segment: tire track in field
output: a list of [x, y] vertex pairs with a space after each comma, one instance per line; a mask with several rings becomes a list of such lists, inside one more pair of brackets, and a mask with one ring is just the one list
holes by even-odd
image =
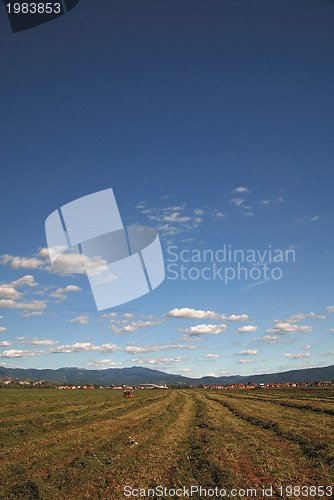
[[272, 432], [278, 436], [288, 440], [293, 443], [297, 444], [307, 459], [319, 459], [329, 466], [333, 465], [334, 461], [334, 457], [325, 451], [328, 447], [325, 442], [315, 446], [310, 440], [291, 432], [287, 431], [279, 424], [273, 420], [269, 419], [265, 419], [259, 416], [255, 416], [249, 415], [234, 406], [231, 403], [221, 399], [207, 396], [207, 399], [215, 401], [228, 409], [232, 414], [241, 419], [248, 422], [252, 425], [265, 429]]
[[192, 401], [192, 406], [190, 410], [190, 417], [188, 421], [187, 432], [178, 449], [180, 457], [175, 467], [170, 470], [170, 487], [175, 487], [185, 485], [201, 485], [209, 488], [218, 486], [223, 487], [229, 484], [233, 487], [232, 476], [231, 471], [226, 468], [218, 459], [219, 449], [217, 446], [217, 425], [215, 425], [214, 416], [209, 412], [210, 408], [202, 396], [195, 393], [190, 394]]
[[326, 484], [330, 481], [331, 475], [330, 468], [318, 470], [299, 450], [299, 446], [287, 440], [268, 432], [265, 428], [254, 426], [248, 421], [240, 419], [225, 406], [207, 396], [208, 401], [214, 404], [221, 417], [221, 460], [233, 468], [234, 480], [233, 487], [239, 486], [251, 488], [256, 487], [260, 488], [264, 485], [273, 485], [276, 492], [275, 498], [282, 498], [278, 489], [281, 486], [287, 486], [295, 483], [307, 486], [315, 482], [320, 485]]
[[[123, 497], [123, 489], [126, 485], [135, 488], [153, 488], [158, 485], [166, 485], [170, 480], [170, 471], [175, 465], [179, 458], [178, 447], [183, 438], [187, 423], [190, 417], [191, 399], [187, 394], [185, 397], [175, 390], [174, 401], [160, 414], [149, 418], [144, 425], [139, 426], [132, 434], [138, 442], [138, 446], [128, 446], [113, 463], [113, 467], [108, 474], [108, 478], [116, 475], [118, 479], [111, 480], [112, 484], [104, 492], [106, 498], [116, 500]], [[98, 495], [101, 490], [97, 486], [96, 498], [100, 498]], [[92, 491], [91, 498], [95, 498]], [[112, 473], [118, 468], [117, 472]]]
[[[270, 397], [262, 397], [257, 395], [251, 396], [246, 395], [242, 394], [240, 397], [238, 394], [238, 400], [260, 401], [267, 402], [279, 405], [284, 407], [295, 408], [302, 410], [308, 410], [312, 411], [316, 413], [322, 413], [330, 415], [334, 415], [334, 408], [328, 408], [324, 406], [316, 406], [309, 404], [311, 400], [294, 400], [294, 402], [289, 402], [291, 401]], [[317, 401], [317, 403], [324, 403], [324, 401]], [[230, 397], [233, 401], [233, 395], [227, 397]]]
[[[104, 436], [106, 428], [110, 432], [117, 433], [124, 427], [124, 422], [128, 426], [133, 427], [136, 421], [140, 421], [144, 422], [149, 411], [154, 412], [157, 408], [161, 408], [161, 401], [156, 401], [152, 398], [147, 398], [139, 407], [134, 405], [128, 406], [124, 405], [124, 411], [117, 415], [113, 414], [106, 414], [104, 420], [98, 419], [95, 421], [89, 420], [79, 427], [68, 422], [68, 427], [60, 429], [51, 429], [49, 433], [38, 435], [31, 434], [27, 436], [27, 439], [17, 439], [16, 445], [3, 451], [3, 457], [5, 461], [14, 458], [14, 460], [22, 461], [22, 449], [23, 455], [30, 453], [38, 458], [40, 453], [41, 449], [52, 449], [54, 454], [62, 453], [67, 448], [80, 446], [84, 442], [89, 442], [89, 440], [97, 441], [100, 434]], [[163, 400], [163, 407], [169, 404], [166, 397]], [[126, 403], [130, 402], [127, 399]]]

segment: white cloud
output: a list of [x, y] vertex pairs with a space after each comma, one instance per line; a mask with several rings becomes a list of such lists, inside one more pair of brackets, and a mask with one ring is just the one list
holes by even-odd
[[197, 347], [192, 345], [176, 344], [174, 344], [170, 343], [172, 344], [163, 345], [159, 344], [147, 345], [143, 345], [129, 346], [125, 347], [124, 351], [128, 353], [133, 354], [145, 353], [163, 351], [167, 350], [182, 349], [197, 349]]
[[250, 192], [247, 187], [237, 187], [237, 188], [232, 191], [235, 192], [239, 192], [237, 193], [245, 192], [250, 193]]
[[334, 328], [332, 328], [330, 329], [325, 330], [328, 332], [334, 332]]
[[251, 333], [255, 332], [258, 328], [257, 326], [248, 325], [246, 326], [241, 327], [236, 330], [239, 333]]
[[271, 335], [265, 335], [265, 336], [257, 338], [254, 338], [251, 340], [255, 341], [259, 341], [271, 344], [276, 344], [280, 338], [279, 336]]
[[243, 314], [239, 315], [232, 314], [225, 319], [228, 321], [241, 321], [241, 322], [249, 319], [248, 315], [247, 314]]
[[334, 356], [334, 351], [330, 351], [332, 352], [322, 353], [322, 356]]
[[59, 301], [63, 301], [67, 299], [67, 295], [65, 294], [72, 292], [81, 292], [82, 290], [79, 286], [73, 285], [69, 285], [64, 288], [59, 288], [50, 294], [50, 297], [59, 299]]
[[115, 312], [113, 312], [108, 314], [104, 314], [100, 317], [110, 319], [115, 318], [117, 317], [117, 313]]
[[242, 206], [245, 201], [244, 199], [239, 198], [235, 198], [231, 200], [231, 203], [234, 204], [239, 207], [240, 206]]
[[36, 257], [24, 257], [12, 256], [7, 254], [3, 254], [5, 255], [0, 256], [0, 264], [5, 265], [9, 264], [12, 269], [21, 269], [19, 268], [28, 269], [40, 269], [45, 267], [45, 260], [40, 259]]
[[43, 310], [47, 307], [46, 305], [46, 301], [39, 301], [39, 300], [23, 303], [25, 302], [16, 302], [13, 300], [0, 300], [0, 308], [9, 309], [13, 309], [34, 310]]
[[203, 356], [205, 357], [203, 358], [206, 358], [210, 360], [215, 360], [219, 358], [219, 355], [217, 354], [207, 354]]
[[19, 292], [13, 287], [14, 286], [2, 284], [4, 285], [0, 285], [0, 298], [3, 299], [17, 300], [21, 298], [22, 297], [22, 293]]
[[219, 211], [214, 215], [217, 217], [224, 217], [227, 215]]
[[283, 354], [283, 356], [288, 358], [295, 359], [299, 359], [303, 358], [310, 357], [310, 353], [308, 352], [304, 353], [294, 353], [296, 354], [291, 353], [287, 353]]
[[[162, 318], [158, 318], [160, 319], [146, 321], [142, 320], [138, 320], [120, 328], [114, 324], [108, 327], [110, 329], [114, 331], [115, 333], [122, 334], [132, 333], [136, 331], [140, 328], [144, 328], [161, 324], [165, 320]], [[119, 322], [121, 324], [126, 323], [126, 320]]]
[[315, 216], [311, 218], [310, 221], [313, 222], [318, 220], [321, 218], [319, 216]]
[[0, 332], [4, 332], [8, 330], [7, 329], [6, 327], [0, 327]]
[[309, 345], [306, 345], [308, 346], [304, 346], [303, 348], [304, 350], [308, 350], [313, 346]]
[[327, 312], [330, 313], [334, 313], [334, 306], [328, 306], [327, 308]]
[[235, 354], [236, 355], [255, 355], [259, 354], [259, 351], [257, 350], [245, 350], [241, 351]]
[[181, 223], [183, 222], [187, 222], [192, 219], [191, 218], [187, 216], [182, 216], [181, 217], [180, 212], [173, 212], [172, 214], [163, 216], [163, 220], [167, 222], [177, 222]]
[[179, 356], [175, 358], [164, 357], [150, 358], [142, 358], [136, 357], [138, 358], [132, 358], [132, 362], [140, 364], [151, 365], [167, 365], [173, 363], [178, 363], [184, 360], [184, 357]]
[[[291, 322], [294, 323], [302, 320], [309, 317], [320, 319], [325, 319], [325, 317], [323, 316], [318, 316], [313, 312], [309, 312], [311, 313], [300, 313], [293, 315], [290, 316], [283, 321], [289, 323]], [[276, 322], [280, 323], [281, 322], [280, 320], [276, 320]]]
[[36, 316], [43, 316], [43, 313], [40, 311], [25, 311], [20, 317], [21, 319], [25, 319]]
[[221, 371], [214, 373], [208, 373], [204, 376], [209, 377], [219, 377], [228, 373], [227, 372], [226, 370], [221, 370]]
[[59, 344], [59, 341], [55, 341], [47, 339], [43, 339], [41, 340], [37, 338], [34, 338], [30, 340], [22, 340], [22, 344], [30, 345], [35, 346], [47, 346]]
[[194, 212], [195, 215], [203, 215], [203, 210], [199, 209], [195, 209]]
[[87, 315], [81, 315], [77, 317], [69, 320], [67, 320], [67, 322], [72, 323], [79, 323], [81, 325], [88, 325], [89, 323], [89, 316]]
[[0, 358], [26, 358], [34, 356], [39, 354], [39, 351], [21, 350], [9, 349], [0, 353]]
[[109, 352], [114, 352], [120, 349], [117, 345], [113, 344], [104, 344], [96, 346], [88, 342], [84, 343], [77, 342], [71, 345], [64, 345], [51, 348], [43, 352], [48, 353], [66, 353], [71, 354], [69, 353], [88, 352], [92, 351]]
[[168, 312], [165, 316], [186, 319], [202, 319], [206, 318], [213, 319], [225, 319], [225, 315], [221, 315], [213, 311], [209, 311], [197, 310], [190, 308], [180, 308], [182, 309], [175, 308]]
[[[8, 347], [12, 345], [12, 342], [8, 341], [0, 341], [0, 347]], [[1, 353], [0, 355], [1, 357]]]
[[185, 333], [191, 336], [196, 336], [208, 334], [216, 335], [226, 330], [227, 326], [224, 324], [217, 325], [213, 325], [201, 324], [202, 325], [191, 326], [190, 328], [184, 329], [179, 329], [176, 331], [180, 332]]
[[189, 342], [196, 342], [201, 341], [205, 339], [205, 337], [204, 335], [192, 336], [185, 334], [184, 334], [178, 339], [177, 340]]
[[240, 363], [242, 364], [247, 363], [252, 363], [252, 360], [242, 359], [240, 359], [239, 362]]
[[126, 319], [133, 319], [134, 317], [134, 315], [129, 313], [125, 313], [124, 315], [123, 313], [123, 317]]
[[268, 329], [265, 333], [275, 335], [281, 335], [299, 333], [306, 333], [311, 332], [313, 331], [312, 327], [293, 324], [287, 323], [281, 322], [283, 323], [276, 323], [274, 327], [272, 329]]
[[100, 360], [97, 360], [85, 363], [85, 366], [98, 367], [102, 366], [106, 366], [113, 367], [122, 366], [122, 362], [116, 362], [109, 359], [104, 359]]
[[26, 275], [21, 278], [17, 280], [12, 282], [11, 285], [16, 288], [18, 288], [22, 286], [26, 286], [33, 287], [38, 286], [38, 282], [37, 284], [34, 280], [34, 277], [31, 275]]

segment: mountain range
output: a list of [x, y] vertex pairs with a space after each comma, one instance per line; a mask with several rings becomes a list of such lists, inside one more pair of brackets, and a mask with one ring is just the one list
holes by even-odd
[[243, 376], [238, 375], [217, 377], [209, 376], [198, 378], [192, 378], [170, 374], [148, 368], [135, 366], [127, 368], [114, 368], [98, 370], [89, 370], [78, 368], [40, 369], [28, 369], [0, 367], [0, 378], [5, 377], [42, 380], [67, 384], [88, 384], [119, 385], [127, 384], [132, 385], [144, 384], [145, 383], [175, 385], [198, 385], [205, 384], [212, 385], [219, 384], [224, 385], [228, 383], [262, 383], [315, 382], [334, 381], [334, 364], [326, 367], [300, 369], [283, 372], [267, 374]]

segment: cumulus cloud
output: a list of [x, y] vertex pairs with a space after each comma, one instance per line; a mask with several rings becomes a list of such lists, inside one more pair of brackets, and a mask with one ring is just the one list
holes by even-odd
[[147, 358], [142, 358], [136, 357], [138, 358], [132, 358], [132, 362], [140, 364], [151, 365], [166, 365], [174, 363], [178, 363], [184, 360], [184, 357], [178, 356], [179, 357], [171, 358], [167, 357]]
[[313, 328], [309, 326], [305, 326], [288, 323], [282, 322], [280, 323], [276, 323], [274, 327], [271, 329], [266, 330], [265, 334], [266, 333], [270, 335], [281, 335], [299, 333], [305, 333], [312, 332]]
[[14, 286], [2, 284], [4, 285], [0, 285], [0, 298], [3, 299], [18, 300], [22, 297], [22, 293], [19, 292], [13, 287]]
[[233, 190], [233, 192], [239, 192], [237, 193], [245, 192], [250, 193], [250, 192], [247, 187], [241, 187], [243, 186], [239, 187], [238, 187]]
[[239, 315], [232, 314], [225, 319], [228, 321], [236, 321], [234, 322], [242, 321], [240, 322], [248, 320], [249, 318], [247, 314], [243, 314]]
[[276, 335], [266, 335], [262, 337], [255, 338], [251, 339], [254, 341], [258, 341], [267, 343], [271, 344], [275, 344], [279, 342], [280, 337]]
[[160, 344], [146, 345], [133, 345], [125, 347], [124, 351], [131, 354], [147, 353], [154, 352], [169, 350], [178, 349], [197, 349], [197, 347], [192, 345], [177, 344], [169, 343], [171, 344], [164, 345]]
[[117, 317], [117, 313], [115, 312], [113, 312], [108, 314], [104, 314], [100, 317], [108, 319], [112, 319]]
[[26, 311], [19, 317], [22, 319], [26, 319], [32, 317], [38, 316], [42, 316], [44, 314], [40, 311]]
[[[12, 342], [5, 340], [7, 341], [0, 341], [0, 347], [8, 347], [12, 345]], [[1, 353], [0, 355], [1, 357]]]
[[294, 353], [296, 354], [291, 353], [287, 353], [283, 354], [283, 356], [288, 358], [295, 359], [299, 359], [303, 358], [310, 357], [310, 353], [308, 352], [304, 352], [306, 353]]
[[239, 207], [239, 206], [243, 206], [243, 204], [245, 201], [244, 199], [238, 198], [233, 198], [231, 201], [232, 204], [234, 204]]
[[13, 309], [34, 310], [43, 310], [47, 307], [45, 299], [44, 301], [37, 300], [29, 302], [17, 302], [13, 300], [9, 299], [7, 300], [0, 300], [0, 308], [9, 309]]
[[[313, 312], [309, 312], [311, 313], [300, 313], [293, 315], [290, 316], [283, 321], [283, 322], [290, 323], [294, 323], [302, 320], [309, 317], [315, 318], [321, 320], [326, 318], [325, 316], [321, 316], [317, 315]], [[276, 322], [281, 322], [280, 320], [276, 320]]]
[[122, 366], [122, 362], [116, 362], [109, 359], [103, 359], [101, 360], [97, 360], [85, 363], [85, 366], [97, 367], [106, 366], [113, 367]]
[[77, 317], [69, 320], [67, 320], [67, 322], [72, 323], [79, 323], [81, 325], [88, 325], [89, 323], [89, 316], [87, 315], [81, 315]]
[[305, 350], [309, 350], [311, 347], [311, 345], [306, 345], [308, 346], [304, 346], [303, 349]]
[[241, 327], [236, 330], [239, 333], [251, 333], [255, 332], [258, 328], [257, 326], [248, 325], [246, 326]]
[[17, 280], [12, 282], [11, 285], [16, 288], [18, 288], [22, 286], [26, 286], [33, 287], [38, 286], [38, 282], [37, 284], [34, 280], [34, 277], [31, 275], [26, 275], [21, 278]]
[[51, 348], [44, 352], [49, 353], [66, 353], [71, 354], [69, 353], [88, 352], [92, 351], [109, 352], [114, 352], [120, 349], [117, 345], [108, 343], [96, 346], [88, 342], [84, 343], [77, 342], [71, 345], [63, 345]]
[[[44, 354], [70, 354], [82, 352], [91, 352], [95, 351], [104, 352], [114, 352], [120, 349], [116, 344], [110, 344], [94, 345], [89, 342], [76, 342], [76, 343], [67, 345], [53, 346], [46, 349], [33, 350], [13, 349], [9, 349], [1, 353], [0, 357], [5, 358], [28, 358], [32, 356], [40, 356]], [[34, 339], [31, 341], [25, 341], [24, 343], [37, 346], [45, 346], [57, 343], [46, 339], [42, 340]]]
[[0, 332], [4, 332], [8, 330], [7, 329], [6, 327], [0, 327]]
[[69, 285], [64, 288], [59, 288], [51, 293], [50, 292], [50, 297], [58, 299], [57, 303], [58, 302], [66, 301], [67, 297], [67, 293], [74, 292], [81, 292], [82, 290], [79, 286], [73, 285]]
[[6, 350], [1, 353], [0, 354], [0, 358], [26, 358], [34, 356], [39, 354], [39, 352], [38, 351], [24, 350], [8, 349], [10, 350]]
[[235, 354], [236, 355], [255, 355], [259, 354], [259, 351], [257, 350], [245, 350], [241, 351]]
[[204, 324], [200, 324], [202, 325], [191, 326], [190, 328], [184, 329], [177, 329], [178, 332], [182, 332], [187, 334], [190, 336], [199, 336], [203, 335], [208, 334], [216, 335], [226, 330], [227, 326], [224, 324], [216, 325]]
[[[139, 320], [131, 323], [122, 327], [120, 327], [115, 324], [112, 325], [107, 328], [112, 329], [115, 333], [122, 334], [132, 333], [136, 331], [140, 328], [144, 328], [161, 324], [164, 320], [163, 318], [158, 318], [160, 319], [150, 320]], [[124, 322], [120, 322], [121, 325]], [[124, 320], [125, 322], [126, 324], [126, 320]]]
[[24, 257], [14, 256], [7, 254], [3, 254], [5, 255], [0, 256], [0, 264], [5, 265], [9, 264], [12, 269], [21, 269], [19, 268], [28, 269], [40, 269], [45, 267], [45, 259], [40, 259], [36, 257]]
[[163, 216], [163, 220], [167, 222], [180, 222], [180, 223], [189, 221], [191, 218], [187, 216], [181, 216], [180, 212], [173, 212], [172, 214], [166, 215]]
[[59, 344], [59, 341], [55, 341], [47, 339], [42, 339], [34, 338], [30, 340], [27, 340], [24, 338], [25, 339], [20, 342], [23, 344], [35, 346], [47, 346]]
[[215, 360], [219, 358], [219, 355], [217, 354], [210, 354], [212, 353], [204, 355], [204, 358], [211, 360]]
[[168, 312], [165, 316], [186, 319], [207, 319], [205, 318], [214, 319], [225, 319], [225, 315], [219, 314], [213, 311], [208, 311], [198, 310], [190, 308], [180, 308], [182, 309], [175, 308]]

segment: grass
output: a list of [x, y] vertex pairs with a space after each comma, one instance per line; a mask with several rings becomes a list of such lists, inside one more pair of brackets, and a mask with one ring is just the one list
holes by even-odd
[[289, 485], [331, 485], [333, 480], [334, 432], [334, 389], [320, 388], [249, 391], [234, 390], [224, 391], [201, 390], [135, 391], [135, 399], [123, 399], [121, 391], [100, 390], [72, 391], [49, 389], [5, 389], [0, 391], [0, 439], [1, 451], [0, 474], [0, 498], [9, 499], [69, 500], [74, 499], [122, 499], [124, 486], [147, 488], [162, 485], [168, 488], [197, 485], [209, 488], [258, 488], [273, 486], [273, 498], [280, 498], [279, 487]]

